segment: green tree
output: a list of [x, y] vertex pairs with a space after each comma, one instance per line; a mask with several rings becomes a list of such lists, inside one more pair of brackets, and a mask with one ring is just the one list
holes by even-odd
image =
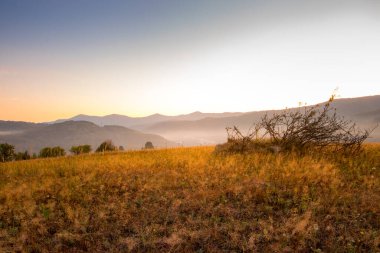
[[92, 150], [90, 145], [81, 145], [77, 146], [72, 146], [70, 150], [71, 153], [75, 155], [86, 154], [91, 152], [91, 150]]
[[64, 156], [66, 154], [64, 149], [58, 146], [54, 147], [46, 147], [42, 149], [41, 150], [39, 156], [42, 157], [55, 157]]
[[55, 157], [64, 156], [66, 153], [64, 149], [58, 146], [52, 148], [52, 153], [53, 157]]
[[116, 148], [112, 142], [111, 140], [107, 140], [100, 144], [100, 145], [96, 150], [96, 152], [100, 152], [115, 151], [116, 149]]
[[24, 151], [26, 152], [19, 152], [15, 155], [15, 159], [16, 161], [23, 160], [27, 160], [31, 159], [31, 157], [28, 151]]
[[47, 157], [51, 157], [52, 155], [51, 147], [46, 147], [44, 148], [43, 148], [40, 150], [39, 157], [45, 158]]
[[3, 162], [12, 161], [14, 157], [15, 153], [15, 151], [14, 146], [7, 143], [4, 143], [0, 144], [0, 162]]
[[151, 141], [149, 141], [145, 143], [145, 149], [154, 149], [154, 147]]

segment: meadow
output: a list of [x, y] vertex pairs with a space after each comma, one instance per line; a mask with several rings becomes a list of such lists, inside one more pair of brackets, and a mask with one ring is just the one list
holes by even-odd
[[282, 154], [264, 153], [217, 155], [213, 153], [214, 147], [202, 147], [120, 152], [42, 159], [4, 163], [0, 164], [0, 252], [7, 252], [321, 252], [380, 252], [380, 145], [366, 144], [363, 152], [356, 157], [346, 157], [334, 154], [312, 154], [300, 156], [295, 153]]

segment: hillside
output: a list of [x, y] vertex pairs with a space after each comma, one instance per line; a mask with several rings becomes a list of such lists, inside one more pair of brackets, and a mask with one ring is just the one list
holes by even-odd
[[[15, 146], [17, 151], [28, 150], [31, 152], [37, 152], [42, 148], [46, 146], [61, 146], [67, 150], [74, 145], [88, 144], [95, 148], [102, 142], [105, 140], [112, 140], [116, 146], [122, 145], [127, 149], [138, 149], [144, 146], [145, 142], [150, 141], [156, 146], [161, 147], [170, 146], [174, 144], [157, 135], [151, 134], [147, 134], [134, 130], [119, 126], [105, 126], [101, 127], [89, 122], [81, 121], [69, 121], [65, 122], [47, 125], [48, 124], [39, 124], [27, 125], [28, 127], [21, 128], [17, 131], [9, 133], [16, 123], [12, 124], [8, 122], [7, 125], [12, 128], [4, 128], [4, 131], [8, 131], [8, 134], [0, 135], [0, 142], [7, 142]], [[2, 125], [0, 121], [0, 126]]]
[[43, 126], [48, 124], [30, 123], [31, 122], [14, 121], [4, 121], [0, 120], [0, 136], [19, 132], [24, 131], [35, 129]]
[[345, 158], [332, 154], [299, 156], [295, 154], [279, 154], [263, 153], [243, 155], [216, 156], [212, 154], [213, 147], [164, 149], [160, 150], [85, 155], [81, 156], [5, 163], [0, 164], [0, 252], [379, 252], [380, 243], [380, 145], [366, 145], [364, 153], [354, 158]]

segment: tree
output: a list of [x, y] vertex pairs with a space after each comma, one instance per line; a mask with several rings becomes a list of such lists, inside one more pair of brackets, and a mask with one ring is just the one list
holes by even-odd
[[154, 147], [151, 141], [149, 141], [145, 143], [145, 149], [154, 149]]
[[39, 157], [45, 158], [47, 157], [51, 157], [52, 152], [50, 147], [46, 147], [44, 148], [43, 148], [40, 150]]
[[96, 150], [96, 152], [102, 152], [115, 151], [116, 149], [116, 148], [112, 142], [111, 140], [107, 140], [103, 142], [102, 142]]
[[4, 143], [0, 144], [0, 162], [5, 162], [14, 160], [13, 159], [15, 154], [15, 150], [14, 146], [7, 143]]
[[27, 160], [31, 159], [31, 157], [28, 151], [24, 151], [26, 152], [19, 152], [15, 155], [15, 159], [16, 161], [23, 160]]
[[81, 145], [77, 146], [72, 146], [70, 150], [71, 153], [75, 155], [86, 154], [91, 152], [91, 150], [92, 150], [90, 145]]
[[54, 147], [52, 149], [52, 156], [55, 157], [64, 156], [66, 153], [64, 149], [58, 146]]
[[123, 146], [121, 144], [118, 149], [120, 151], [124, 151], [125, 150]]
[[49, 157], [55, 157], [64, 156], [66, 154], [64, 149], [58, 146], [54, 147], [46, 147], [42, 149], [41, 150], [39, 156], [44, 158]]

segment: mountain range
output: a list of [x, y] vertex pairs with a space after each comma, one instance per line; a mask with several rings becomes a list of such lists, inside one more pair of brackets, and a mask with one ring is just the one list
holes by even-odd
[[[268, 110], [266, 111], [256, 111], [243, 113], [239, 112], [231, 113], [207, 113], [195, 112], [187, 115], [171, 116], [156, 114], [146, 117], [136, 118], [120, 115], [94, 116], [80, 115], [65, 120], [71, 120], [75, 121], [79, 120], [92, 122], [99, 125], [118, 125], [150, 133], [157, 134], [181, 144], [186, 145], [193, 145], [214, 144], [222, 142], [226, 140], [226, 133], [225, 128], [229, 126], [238, 126], [242, 131], [246, 131], [265, 114], [280, 113], [283, 110]], [[371, 129], [377, 125], [380, 121], [380, 95], [372, 96], [354, 98], [335, 99], [331, 106], [336, 109], [338, 115], [342, 116], [349, 120], [356, 122], [358, 126], [364, 129]], [[369, 141], [380, 141], [380, 127], [375, 129]], [[292, 108], [288, 110], [297, 110], [301, 108]], [[60, 119], [58, 122], [65, 121]]]
[[[95, 146], [105, 139], [112, 139], [116, 145], [122, 145], [129, 149], [141, 148], [146, 141], [152, 141], [156, 146], [165, 147], [183, 145], [209, 145], [224, 142], [226, 138], [225, 128], [231, 126], [238, 126], [244, 133], [265, 114], [271, 115], [275, 113], [279, 113], [284, 110], [268, 110], [266, 111], [211, 113], [196, 112], [177, 116], [169, 116], [156, 114], [145, 117], [132, 117], [115, 114], [104, 116], [91, 116], [81, 114], [68, 119], [61, 119], [53, 122], [39, 123], [0, 121], [0, 142], [7, 142], [15, 145], [17, 149], [26, 149], [35, 151], [44, 146], [59, 145], [67, 149], [72, 145], [87, 144]], [[336, 109], [337, 114], [356, 123], [361, 129], [371, 129], [380, 123], [380, 95], [363, 97], [338, 99], [333, 101], [332, 107]], [[369, 142], [380, 142], [380, 126], [372, 132]], [[297, 107], [286, 110], [299, 110], [304, 108]]]
[[154, 114], [149, 116], [143, 117], [131, 117], [123, 115], [115, 114], [108, 115], [104, 116], [92, 116], [81, 114], [68, 119], [60, 119], [49, 123], [58, 123], [68, 121], [87, 121], [91, 122], [100, 126], [109, 125], [117, 125], [131, 128], [136, 129], [143, 129], [147, 126], [155, 124], [160, 122], [175, 121], [193, 121], [198, 120], [209, 117], [212, 118], [230, 117], [242, 115], [244, 113], [238, 112], [212, 113], [203, 113], [198, 111], [188, 114], [184, 114], [176, 116], [170, 116], [159, 114]]
[[[252, 125], [260, 120], [266, 114], [271, 115], [275, 113], [280, 113], [284, 110], [270, 110], [266, 111], [247, 112], [241, 115], [230, 117], [230, 116], [215, 118], [205, 118], [193, 121], [169, 121], [153, 124], [141, 130], [157, 134], [176, 141], [181, 140], [186, 142], [191, 145], [204, 142], [207, 143], [218, 143], [226, 140], [226, 134], [225, 127], [238, 126], [243, 132], [247, 132]], [[337, 99], [332, 103], [331, 107], [335, 108], [338, 115], [356, 123], [359, 128], [364, 129], [373, 129], [376, 125], [380, 123], [380, 96], [371, 96], [367, 97], [344, 99]], [[380, 127], [377, 127], [372, 133], [371, 137], [367, 141], [380, 141]], [[291, 108], [290, 110], [299, 110], [304, 108]]]
[[18, 122], [0, 121], [0, 143], [6, 142], [14, 145], [17, 151], [27, 150], [32, 153], [37, 153], [41, 148], [49, 146], [60, 146], [69, 151], [71, 146], [87, 144], [91, 145], [94, 150], [105, 140], [112, 140], [116, 146], [122, 146], [126, 149], [139, 149], [143, 147], [147, 141], [151, 141], [156, 147], [174, 146], [175, 144], [158, 135], [145, 133], [120, 126], [113, 125], [99, 126], [91, 122], [85, 121], [68, 121], [51, 124], [42, 123], [38, 124], [22, 122]]

